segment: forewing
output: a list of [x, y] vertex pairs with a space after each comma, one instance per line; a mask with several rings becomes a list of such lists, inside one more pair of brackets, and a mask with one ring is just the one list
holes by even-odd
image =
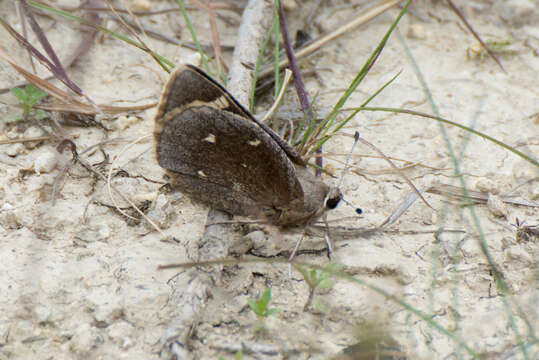
[[257, 124], [244, 117], [211, 105], [192, 103], [196, 105], [176, 107], [156, 119], [156, 130], [154, 134], [158, 163], [169, 172], [175, 185], [197, 199], [219, 208], [236, 214], [253, 215], [254, 207], [261, 206], [264, 212], [285, 208], [294, 200], [303, 199], [303, 192], [296, 175], [294, 166], [285, 153], [272, 137]]
[[221, 109], [245, 118], [255, 123], [270, 136], [287, 154], [292, 161], [298, 164], [306, 165], [301, 157], [287, 142], [283, 140], [272, 130], [259, 122], [222, 86], [201, 70], [191, 65], [184, 65], [177, 68], [171, 75], [166, 85], [159, 104], [156, 119], [174, 110], [179, 108], [183, 109], [198, 104], [210, 104], [210, 106]]

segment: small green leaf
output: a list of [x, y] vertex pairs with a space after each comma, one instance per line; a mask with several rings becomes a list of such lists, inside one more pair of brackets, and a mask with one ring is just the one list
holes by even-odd
[[21, 103], [25, 103], [27, 98], [26, 94], [22, 89], [15, 87], [14, 88], [10, 88], [9, 90]]
[[258, 309], [257, 304], [254, 300], [249, 298], [247, 301], [248, 305], [254, 313], [258, 316], [259, 316], [259, 312]]
[[265, 314], [265, 317], [268, 317], [274, 314], [280, 313], [282, 310], [278, 308], [273, 308], [268, 310], [267, 310]]
[[25, 86], [25, 91], [27, 95], [26, 104], [30, 107], [31, 107], [36, 103], [47, 95], [47, 94], [33, 85], [29, 84]]
[[317, 272], [314, 268], [312, 271], [311, 269], [310, 276], [309, 280], [314, 283], [315, 281], [316, 283], [317, 276]]
[[243, 354], [242, 349], [239, 349], [236, 353], [234, 359], [237, 360], [242, 360], [243, 358]]
[[260, 304], [263, 305], [263, 309], [265, 309], [269, 303], [271, 299], [271, 289], [269, 288], [267, 288], [264, 292], [259, 301]]
[[37, 120], [41, 120], [49, 117], [49, 113], [46, 112], [46, 111], [39, 109], [32, 113], [32, 117]]
[[328, 314], [330, 312], [330, 308], [328, 304], [320, 300], [316, 299], [314, 299], [312, 303], [313, 309], [319, 312], [324, 314]]
[[327, 278], [328, 279], [321, 279], [318, 284], [317, 288], [321, 290], [331, 288], [334, 284], [334, 283], [331, 279]]
[[330, 263], [324, 267], [324, 270], [330, 273], [334, 273], [340, 271], [343, 267], [343, 265], [335, 262], [332, 262]]

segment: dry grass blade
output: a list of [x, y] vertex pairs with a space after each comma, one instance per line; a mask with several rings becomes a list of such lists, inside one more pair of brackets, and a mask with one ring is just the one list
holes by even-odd
[[52, 134], [51, 136], [43, 136], [30, 138], [12, 139], [4, 140], [0, 140], [0, 145], [30, 142], [38, 142], [52, 139], [53, 138]]
[[409, 179], [401, 172], [400, 172], [398, 167], [374, 145], [362, 138], [359, 138], [359, 141], [366, 145], [372, 149], [380, 155], [394, 170], [398, 172], [398, 173], [412, 189], [423, 202], [430, 208], [434, 210], [435, 210], [426, 200], [422, 195], [421, 193]]
[[[93, 115], [103, 113], [103, 109], [94, 104], [87, 104], [78, 100], [68, 93], [60, 89], [46, 80], [39, 77], [20, 67], [12, 60], [8, 56], [1, 48], [0, 50], [0, 57], [5, 60], [30, 83], [41, 90], [60, 101], [62, 103], [52, 104], [46, 104], [36, 105], [35, 108], [51, 111], [71, 112], [75, 113]], [[155, 106], [156, 102], [150, 104], [131, 107], [126, 107], [104, 106], [105, 111], [114, 113], [137, 110], [143, 110]]]
[[[112, 9], [108, 7], [101, 7], [96, 5], [90, 6], [88, 4], [84, 4], [75, 7], [61, 6], [58, 7], [64, 10], [71, 11], [82, 9], [91, 12], [105, 12], [128, 13], [132, 13], [138, 16], [150, 16], [164, 14], [172, 12], [181, 12], [177, 7], [155, 10], [143, 11], [131, 11], [124, 8], [119, 8], [115, 7]], [[212, 2], [211, 5], [216, 10], [227, 10], [238, 11], [242, 9], [242, 4], [231, 4], [224, 2]], [[189, 10], [196, 10], [200, 7], [193, 6], [186, 6], [185, 8]]]
[[504, 73], [507, 73], [505, 69], [502, 64], [498, 58], [494, 53], [482, 39], [476, 32], [466, 19], [461, 11], [456, 6], [451, 0], [447, 0], [447, 2], [451, 8], [457, 15], [462, 21], [466, 27], [479, 42], [483, 48], [487, 51], [488, 55], [493, 58], [500, 67]]
[[[22, 33], [24, 38], [27, 38], [27, 32], [26, 23], [24, 15], [24, 3], [20, 0], [17, 5], [17, 10], [18, 16], [20, 20], [22, 28]], [[29, 61], [32, 67], [33, 72], [36, 73], [35, 63], [34, 62], [30, 51], [27, 48], [27, 50]]]
[[[65, 112], [88, 115], [96, 115], [97, 111], [92, 107], [86, 104], [82, 103], [78, 104], [52, 103], [43, 104], [35, 105], [34, 108], [40, 109], [48, 111]], [[100, 109], [105, 113], [120, 113], [132, 111], [140, 111], [148, 109], [156, 106], [158, 102], [154, 102], [145, 105], [127, 106], [114, 106], [99, 104]]]
[[[281, 87], [281, 89], [272, 106], [260, 121], [260, 122], [265, 124], [274, 113], [279, 105], [280, 104], [292, 75], [292, 72], [286, 68], [283, 83]], [[293, 131], [293, 127], [291, 127], [291, 131]], [[292, 134], [290, 137], [293, 138]]]
[[[290, 68], [293, 74], [294, 83], [299, 100], [305, 117], [305, 123], [310, 127], [314, 125], [314, 118], [313, 113], [298, 66], [297, 65], [296, 58], [287, 27], [282, 1], [279, 1], [278, 13], [279, 17], [279, 23], [284, 46]], [[320, 156], [314, 160], [317, 166], [316, 173], [316, 177], [321, 175], [320, 167], [321, 169], [323, 166], [323, 158]], [[316, 154], [322, 154], [322, 149], [321, 147], [316, 150]]]
[[[127, 22], [123, 20], [123, 17], [116, 13], [115, 13], [123, 27], [137, 39], [140, 45], [139, 48], [148, 54], [159, 64], [167, 71], [169, 71], [160, 60], [156, 55], [147, 45], [137, 33]], [[133, 16], [137, 25], [141, 31], [145, 35], [141, 25], [137, 21], [134, 15]], [[109, 0], [106, 1], [112, 11], [114, 12], [113, 7]]]
[[70, 88], [79, 95], [82, 95], [82, 90], [68, 78], [67, 74], [58, 57], [52, 46], [45, 35], [43, 31], [35, 19], [33, 15], [32, 11], [25, 0], [19, 0], [22, 5], [23, 13], [28, 19], [30, 25], [33, 31], [41, 45], [52, 62], [50, 71], [51, 70], [59, 79], [63, 79]]
[[[468, 196], [463, 196], [463, 190], [461, 187], [445, 184], [438, 184], [432, 186], [426, 190], [426, 192], [434, 194], [442, 195], [450, 198], [462, 201], [471, 201], [477, 204], [486, 204], [489, 198], [489, 194], [485, 192], [475, 191], [467, 189]], [[504, 203], [535, 208], [539, 207], [539, 203], [533, 202], [512, 200], [509, 196], [501, 196], [500, 198]]]
[[17, 65], [14, 61], [10, 59], [6, 53], [0, 48], [0, 56], [5, 60], [28, 81], [41, 90], [54, 97], [58, 99], [58, 100], [67, 101], [73, 104], [84, 105], [84, 104], [74, 98], [74, 97], [45, 80], [31, 73]]
[[205, 0], [203, 5], [196, 1], [193, 2], [200, 4], [200, 6], [208, 12], [211, 37], [211, 41], [212, 43], [217, 65], [217, 70], [218, 74], [222, 74], [224, 66], [224, 63], [222, 57], [222, 50], [220, 42], [215, 13], [213, 6], [208, 0]]
[[[68, 68], [72, 66], [77, 59], [78, 59], [89, 50], [98, 32], [97, 29], [85, 25], [81, 25], [81, 36], [80, 40], [71, 54], [64, 62], [64, 68]], [[99, 21], [99, 17], [97, 13], [88, 11], [81, 16], [89, 22], [98, 23]], [[28, 84], [28, 82], [22, 82], [10, 87], [20, 87], [24, 86]], [[8, 92], [10, 88], [0, 88], [0, 94]], [[49, 80], [55, 76], [53, 75], [44, 79]], [[90, 0], [89, 3], [94, 3], [96, 0]], [[27, 35], [23, 32], [25, 39]], [[31, 59], [32, 67], [34, 62]], [[31, 55], [31, 51], [28, 48], [28, 50]], [[36, 72], [33, 66], [34, 73]]]
[[66, 85], [70, 89], [78, 95], [86, 98], [88, 102], [98, 109], [93, 100], [89, 97], [68, 77], [66, 72], [54, 50], [41, 28], [33, 16], [32, 12], [25, 0], [21, 0], [23, 4], [23, 14], [27, 16], [31, 27], [50, 60], [41, 53], [22, 36], [15, 31], [11, 26], [1, 19], [0, 20], [1, 23], [11, 35], [46, 67], [47, 67], [52, 74]]
[[[381, 228], [390, 225], [400, 218], [413, 204], [416, 200], [420, 197], [425, 201], [423, 197], [419, 191], [414, 186], [414, 192], [407, 194], [404, 198], [399, 204], [390, 216], [385, 219], [379, 226]], [[430, 207], [428, 203], [426, 204]]]
[[[295, 55], [297, 59], [304, 57], [311, 54], [316, 51], [327, 43], [341, 36], [381, 14], [402, 1], [398, 0], [385, 0], [374, 6], [356, 17], [348, 23], [335, 30], [328, 34], [324, 35], [313, 42], [309, 45], [296, 52]], [[262, 70], [259, 74], [259, 78], [272, 75], [274, 70], [272, 66]], [[282, 68], [288, 65], [288, 59], [284, 59], [279, 62], [279, 68]]]

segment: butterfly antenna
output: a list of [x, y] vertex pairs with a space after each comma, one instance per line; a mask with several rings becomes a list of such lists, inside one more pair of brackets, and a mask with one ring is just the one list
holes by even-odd
[[[349, 169], [349, 163], [353, 152], [359, 140], [360, 133], [357, 130], [354, 135], [354, 142], [350, 151], [347, 156], [345, 161], [345, 165], [341, 178], [339, 182], [338, 188], [341, 188], [344, 178], [347, 173]], [[355, 212], [359, 215], [363, 212], [361, 208], [356, 207], [352, 204], [343, 198], [343, 199], [340, 200], [344, 202], [344, 203], [354, 208], [355, 208]]]
[[354, 135], [354, 142], [351, 149], [346, 158], [345, 162], [345, 166], [338, 186], [339, 188], [342, 186], [343, 180], [349, 168], [349, 164], [351, 156], [359, 140], [359, 132], [356, 131]]

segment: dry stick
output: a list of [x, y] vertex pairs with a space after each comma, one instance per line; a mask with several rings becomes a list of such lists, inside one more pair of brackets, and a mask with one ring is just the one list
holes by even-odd
[[[249, 96], [252, 83], [252, 71], [248, 64], [255, 64], [262, 44], [271, 25], [272, 15], [272, 3], [264, 0], [249, 0], [242, 17], [242, 22], [238, 31], [238, 37], [229, 74], [228, 89], [240, 103], [248, 108]], [[211, 283], [219, 281], [219, 271], [214, 271], [206, 275], [198, 271], [195, 279], [193, 274], [185, 273], [180, 274], [174, 279], [177, 286], [182, 288], [180, 294], [175, 301], [178, 305], [178, 309], [184, 309], [175, 316], [170, 322], [170, 329], [165, 331], [166, 335], [169, 331], [179, 335], [175, 337], [163, 336], [162, 347], [162, 352], [171, 351], [177, 352], [172, 356], [190, 357], [186, 350], [169, 347], [171, 341], [188, 343], [192, 326], [196, 326], [203, 314], [204, 305], [208, 300]], [[228, 252], [226, 242], [230, 234], [229, 227], [217, 223], [229, 221], [229, 215], [220, 211], [211, 209], [208, 214], [206, 222], [206, 228], [198, 243], [191, 247], [198, 251], [197, 259], [192, 259], [198, 262], [217, 258], [221, 259], [226, 257]], [[223, 262], [217, 264], [222, 267]]]
[[[64, 112], [68, 112], [77, 114], [92, 115], [96, 115], [97, 111], [88, 105], [86, 104], [75, 104], [53, 103], [49, 103], [47, 104], [43, 104], [35, 105], [34, 108], [49, 111]], [[132, 111], [140, 111], [148, 109], [156, 106], [158, 102], [153, 102], [151, 103], [142, 105], [126, 106], [115, 106], [100, 104], [98, 105], [103, 112], [108, 113], [112, 113], [114, 114]]]
[[[331, 41], [361, 25], [379, 15], [397, 4], [402, 0], [386, 0], [381, 3], [368, 10], [353, 20], [332, 32], [314, 41], [309, 45], [295, 53], [296, 59], [304, 57], [311, 54], [330, 41]], [[259, 78], [261, 78], [273, 74], [274, 70], [273, 66], [263, 69], [259, 74]], [[288, 59], [283, 59], [279, 64], [279, 68], [282, 68], [288, 65]]]
[[472, 27], [468, 22], [460, 10], [454, 4], [451, 0], [447, 0], [448, 3], [451, 8], [463, 22], [464, 24], [472, 34], [479, 42], [484, 49], [486, 50], [490, 57], [492, 57], [500, 67], [504, 73], [507, 73], [503, 66], [497, 57], [492, 51], [484, 42], [481, 38], [475, 31]]
[[[248, 109], [249, 96], [252, 84], [253, 77], [251, 68], [248, 64], [255, 64], [266, 34], [271, 25], [271, 5], [262, 0], [250, 0], [245, 10], [242, 18], [242, 22], [238, 31], [238, 37], [228, 77], [228, 88], [231, 94], [243, 105]], [[200, 241], [201, 245], [212, 243], [213, 249], [218, 249], [219, 254], [210, 254], [203, 248], [200, 249], [200, 260], [204, 260], [204, 258], [222, 258], [227, 256], [225, 231], [226, 227], [216, 224], [230, 219], [229, 215], [223, 212], [217, 210], [211, 209], [208, 214], [205, 231]]]

